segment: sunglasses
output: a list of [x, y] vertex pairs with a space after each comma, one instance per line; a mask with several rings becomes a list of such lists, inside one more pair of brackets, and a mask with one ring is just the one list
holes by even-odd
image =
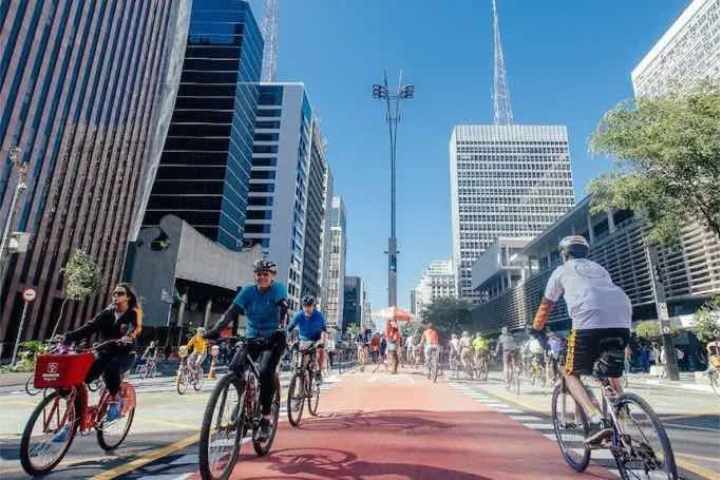
[[127, 295], [128, 294], [124, 291], [116, 291], [112, 293], [113, 298], [114, 297], [122, 297]]
[[256, 272], [255, 275], [259, 277], [269, 277], [272, 275], [268, 272]]

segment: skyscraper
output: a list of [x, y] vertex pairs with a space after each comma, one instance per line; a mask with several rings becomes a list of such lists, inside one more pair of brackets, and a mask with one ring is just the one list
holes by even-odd
[[141, 2], [4, 2], [0, 14], [0, 31], [2, 62], [0, 77], [0, 141], [3, 150], [0, 168], [0, 218], [6, 218], [17, 179], [5, 154], [15, 144], [22, 149], [21, 158], [28, 163], [28, 190], [21, 199], [15, 230], [30, 232], [32, 238], [29, 252], [9, 257], [0, 307], [0, 342], [14, 343], [23, 305], [21, 291], [32, 286], [38, 297], [29, 310], [22, 338], [48, 338], [65, 299], [61, 272], [73, 250], [82, 248], [93, 258], [100, 272], [100, 289], [86, 301], [68, 303], [59, 332], [85, 321], [109, 302], [110, 292], [122, 274], [128, 240], [141, 216], [146, 178], [151, 178], [168, 128], [167, 120], [175, 97], [187, 34], [190, 1], [153, 1]]
[[478, 258], [498, 237], [531, 239], [551, 225], [574, 204], [574, 198], [566, 127], [542, 125], [458, 125], [453, 130], [450, 142], [450, 170], [453, 247], [453, 260], [457, 273], [458, 296], [477, 303], [479, 296], [471, 287], [472, 265]]
[[330, 212], [330, 255], [328, 271], [327, 290], [325, 297], [324, 313], [328, 325], [341, 326], [344, 313], [344, 283], [346, 268], [346, 256], [347, 240], [345, 207], [341, 197], [334, 195]]
[[355, 325], [362, 326], [362, 312], [364, 296], [364, 290], [363, 283], [360, 277], [356, 276], [346, 276], [344, 279], [344, 301], [342, 322], [340, 326], [343, 332], [349, 325]]
[[685, 91], [704, 80], [720, 80], [720, 0], [693, 0], [678, 18], [640, 62], [632, 72], [632, 81], [636, 96], [652, 96]]
[[452, 260], [437, 260], [430, 263], [424, 272], [416, 288], [411, 291], [411, 312], [416, 313], [418, 317], [418, 320], [422, 320], [422, 310], [435, 301], [441, 298], [457, 298], [456, 279], [456, 275]]
[[250, 174], [252, 163], [252, 144], [263, 48], [263, 40], [250, 7], [245, 0], [204, 0], [193, 3], [190, 28], [181, 81], [169, 132], [144, 219], [144, 226], [158, 226], [161, 218], [168, 214], [176, 215], [210, 238], [233, 250], [241, 249], [245, 225]]
[[279, 266], [278, 278], [287, 284], [291, 308], [298, 308], [303, 291], [303, 282], [307, 280], [307, 292], [318, 297], [321, 271], [323, 222], [328, 168], [325, 158], [322, 136], [303, 83], [262, 83], [257, 107], [247, 223], [244, 240], [246, 245], [261, 244], [264, 250]]

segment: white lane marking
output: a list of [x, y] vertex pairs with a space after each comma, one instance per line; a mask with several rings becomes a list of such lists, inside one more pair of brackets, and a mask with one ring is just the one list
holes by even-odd
[[553, 430], [553, 425], [549, 423], [521, 423], [526, 427], [534, 429], [549, 430]]

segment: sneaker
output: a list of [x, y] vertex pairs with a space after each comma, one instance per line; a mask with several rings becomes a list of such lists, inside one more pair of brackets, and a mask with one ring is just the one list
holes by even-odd
[[316, 380], [318, 384], [322, 384], [323, 380], [322, 373], [319, 371], [317, 371], [316, 374]]
[[69, 425], [65, 425], [53, 435], [52, 442], [55, 443], [64, 443], [66, 442], [70, 432], [70, 427]]
[[601, 421], [591, 423], [591, 427], [594, 427], [592, 432], [584, 439], [584, 444], [590, 448], [604, 448], [611, 439], [612, 439], [613, 431], [604, 419], [599, 420]]
[[106, 422], [112, 422], [120, 418], [122, 413], [122, 405], [121, 401], [114, 401], [109, 403], [106, 415]]
[[257, 440], [261, 442], [267, 441], [270, 437], [272, 433], [270, 420], [264, 417], [263, 417], [260, 422], [259, 428], [256, 436]]

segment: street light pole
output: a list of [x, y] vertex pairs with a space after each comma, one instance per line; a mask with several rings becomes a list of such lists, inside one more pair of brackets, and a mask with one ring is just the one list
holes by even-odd
[[396, 169], [397, 147], [397, 130], [400, 117], [400, 100], [414, 98], [414, 85], [402, 85], [402, 71], [400, 75], [397, 90], [392, 93], [388, 85], [387, 72], [384, 73], [384, 84], [373, 84], [373, 98], [386, 101], [386, 120], [388, 124], [390, 145], [391, 195], [390, 201], [391, 209], [390, 236], [388, 240], [388, 250], [384, 253], [388, 254], [388, 307], [397, 307], [397, 259], [399, 252], [397, 248], [396, 225]]
[[0, 300], [2, 297], [5, 274], [5, 269], [8, 246], [10, 239], [12, 227], [14, 221], [16, 206], [20, 196], [27, 188], [25, 182], [25, 178], [27, 171], [27, 164], [20, 160], [20, 153], [21, 151], [19, 147], [10, 148], [9, 157], [13, 164], [18, 171], [18, 182], [11, 201], [3, 231], [2, 238], [0, 242]]

